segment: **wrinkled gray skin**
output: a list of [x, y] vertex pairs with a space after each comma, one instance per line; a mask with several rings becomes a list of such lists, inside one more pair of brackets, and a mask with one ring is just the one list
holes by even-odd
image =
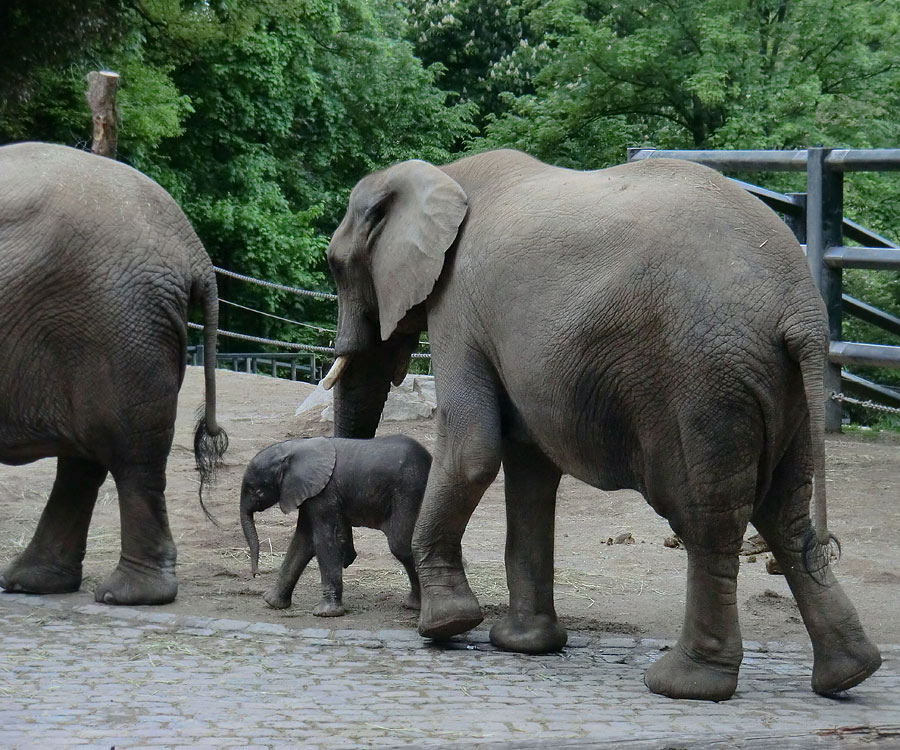
[[[824, 510], [823, 370], [828, 337], [824, 309], [796, 240], [774, 212], [711, 169], [679, 161], [651, 160], [588, 173], [550, 167], [516, 151], [483, 153], [439, 168], [420, 161], [405, 162], [361, 180], [327, 252], [340, 295], [337, 352], [350, 360], [336, 387], [336, 436], [365, 437], [374, 433], [390, 382], [402, 376], [420, 330], [429, 329], [438, 403], [434, 462], [412, 544], [423, 593], [418, 631], [426, 637], [446, 638], [479, 624], [483, 615], [463, 572], [460, 543], [467, 522], [487, 486], [504, 465], [508, 528], [506, 550], [510, 611], [490, 632], [493, 644], [529, 654], [557, 650], [567, 642], [553, 603], [554, 509], [559, 477], [565, 472], [601, 489], [636, 488], [682, 539], [688, 554], [686, 613], [678, 644], [649, 668], [645, 681], [652, 691], [672, 697], [723, 700], [734, 693], [743, 652], [736, 605], [737, 556], [748, 521], [759, 529], [786, 573], [814, 646], [813, 690], [829, 695], [854, 686], [878, 669], [880, 658], [827, 564]], [[808, 512], [815, 472], [818, 515], [816, 535]]]
[[343, 616], [342, 591], [342, 568], [348, 567], [356, 557], [352, 536], [352, 526], [380, 529], [387, 537], [392, 554], [402, 563], [410, 579], [411, 591], [403, 606], [420, 609], [420, 588], [411, 553], [411, 538], [423, 496], [431, 463], [430, 453], [413, 439], [398, 435], [362, 440], [319, 438], [293, 439], [269, 446], [254, 457], [246, 469], [242, 484], [240, 506], [241, 524], [250, 549], [253, 576], [258, 571], [259, 541], [252, 515], [278, 503], [285, 514], [298, 509], [297, 528], [275, 582], [263, 597], [273, 608], [288, 608], [298, 579], [313, 556], [317, 557], [321, 576], [323, 598], [313, 611], [314, 616]]
[[191, 302], [203, 307], [207, 356], [205, 415], [194, 438], [201, 444], [213, 434], [225, 439], [215, 419], [214, 353], [218, 306], [214, 272], [208, 256], [180, 209], [162, 187], [124, 164], [65, 147], [31, 143], [0, 147], [0, 462], [17, 465], [57, 456], [57, 477], [31, 543], [0, 575], [0, 587], [12, 592], [59, 593], [79, 590], [89, 524], [99, 488], [110, 472], [116, 481], [121, 515], [121, 556], [117, 567], [96, 589], [96, 600], [112, 604], [162, 604], [176, 598], [176, 549], [169, 529], [164, 497], [166, 464], [173, 437], [178, 392], [185, 372], [188, 310]]

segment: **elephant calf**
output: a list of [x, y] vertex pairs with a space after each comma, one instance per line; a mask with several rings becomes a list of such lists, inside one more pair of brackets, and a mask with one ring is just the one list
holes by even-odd
[[411, 538], [425, 489], [432, 460], [430, 453], [413, 439], [397, 435], [366, 440], [319, 438], [292, 439], [269, 446], [257, 454], [247, 467], [242, 483], [240, 509], [242, 527], [250, 549], [253, 576], [258, 570], [259, 542], [252, 514], [278, 503], [284, 513], [299, 509], [297, 526], [275, 583], [264, 595], [265, 601], [274, 608], [287, 608], [298, 579], [313, 556], [318, 558], [324, 597], [312, 612], [319, 617], [343, 616], [342, 593], [342, 567], [348, 567], [356, 557], [352, 537], [352, 525], [380, 529], [387, 536], [391, 552], [404, 565], [412, 587], [404, 606], [417, 610], [420, 605], [420, 588], [411, 553]]

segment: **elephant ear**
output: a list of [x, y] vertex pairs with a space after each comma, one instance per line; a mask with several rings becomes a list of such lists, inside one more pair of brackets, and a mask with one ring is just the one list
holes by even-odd
[[303, 502], [319, 494], [331, 480], [336, 460], [336, 454], [333, 441], [322, 437], [302, 440], [298, 448], [289, 453], [285, 458], [282, 466], [281, 489], [279, 505], [284, 514], [299, 508]]
[[421, 160], [411, 160], [395, 165], [384, 173], [384, 190], [373, 209], [383, 211], [383, 217], [370, 236], [370, 252], [372, 275], [378, 302], [381, 338], [387, 340], [410, 309], [427, 298], [442, 270], [446, 251], [453, 245], [468, 209], [467, 196], [459, 184], [435, 166]]

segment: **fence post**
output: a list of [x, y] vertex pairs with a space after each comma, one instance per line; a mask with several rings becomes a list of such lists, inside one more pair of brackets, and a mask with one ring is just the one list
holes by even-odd
[[788, 193], [787, 195], [792, 198], [799, 201], [802, 205], [802, 213], [796, 216], [787, 214], [784, 215], [784, 220], [786, 224], [793, 232], [798, 242], [802, 245], [806, 245], [807, 241], [807, 230], [806, 223], [807, 217], [806, 213], [807, 209], [807, 197], [805, 193]]
[[[824, 162], [830, 150], [818, 147], [808, 149], [807, 174], [807, 201], [806, 224], [807, 258], [812, 276], [825, 302], [828, 316], [830, 341], [842, 341], [842, 274], [840, 268], [830, 268], [824, 264], [824, 255], [829, 247], [842, 245], [843, 203], [843, 175], [828, 168]], [[826, 432], [839, 432], [841, 427], [841, 404], [830, 397], [831, 392], [841, 392], [841, 366], [827, 362], [825, 377], [826, 409]]]

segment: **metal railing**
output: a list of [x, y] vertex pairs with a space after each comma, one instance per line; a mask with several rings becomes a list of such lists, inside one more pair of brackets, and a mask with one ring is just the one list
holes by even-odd
[[[782, 194], [736, 180], [743, 187], [781, 214], [806, 250], [810, 271], [827, 307], [831, 341], [825, 386], [827, 393], [840, 393], [842, 382], [868, 395], [900, 403], [900, 394], [841, 370], [842, 364], [900, 368], [900, 347], [844, 341], [842, 335], [843, 313], [852, 315], [895, 335], [900, 335], [900, 319], [843, 293], [842, 270], [848, 268], [900, 271], [900, 246], [843, 217], [843, 174], [854, 171], [900, 171], [900, 149], [842, 149], [812, 148], [800, 150], [665, 150], [632, 148], [628, 150], [628, 161], [656, 158], [685, 159], [725, 172], [768, 171], [805, 171], [808, 176], [806, 193]], [[826, 429], [839, 431], [841, 423], [841, 403], [830, 398], [826, 406]], [[844, 239], [859, 242], [863, 246], [845, 246]]]
[[[271, 376], [288, 378], [293, 381], [298, 380], [298, 376], [307, 382], [316, 383], [323, 377], [323, 365], [319, 355], [313, 352], [277, 352], [273, 353], [257, 352], [216, 352], [216, 368], [255, 374], [266, 374]], [[188, 346], [188, 357], [191, 365], [203, 365], [205, 352], [203, 345]]]

